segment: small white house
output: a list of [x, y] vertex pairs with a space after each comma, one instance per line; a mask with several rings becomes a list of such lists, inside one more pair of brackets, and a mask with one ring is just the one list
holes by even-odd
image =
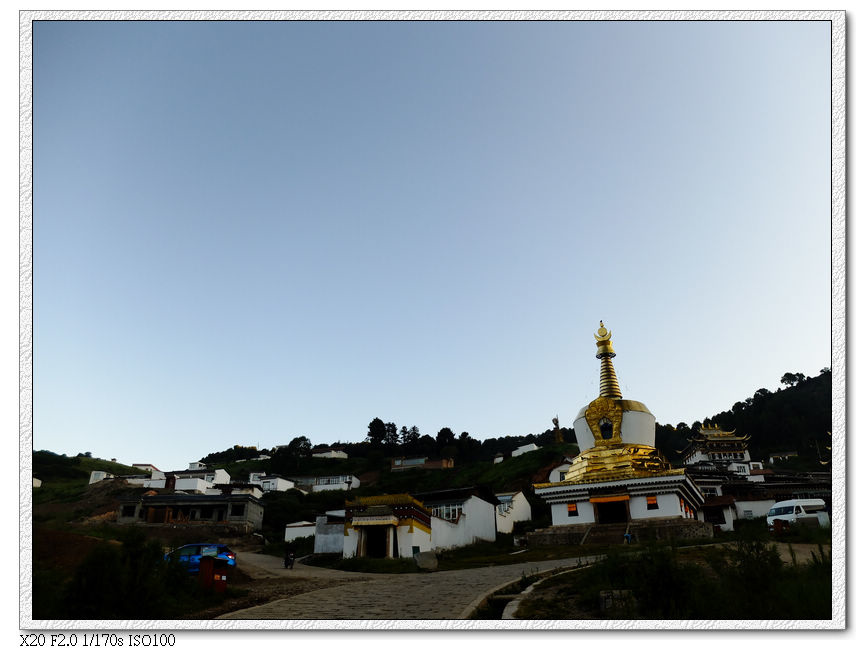
[[568, 458], [564, 458], [562, 463], [553, 468], [549, 473], [548, 482], [552, 483], [564, 481], [566, 475], [572, 464], [572, 459]]
[[516, 457], [523, 454], [533, 451], [537, 450], [540, 448], [533, 443], [529, 443], [531, 444], [524, 445], [517, 448], [511, 453], [511, 457]]
[[741, 519], [756, 519], [765, 518], [775, 502], [775, 497], [763, 499], [737, 499], [735, 503], [736, 513], [736, 518]]
[[303, 477], [292, 477], [291, 479], [295, 484], [295, 486], [309, 492], [317, 492], [329, 490], [349, 490], [359, 488], [360, 482], [358, 478], [352, 475], [335, 475], [333, 476]]
[[295, 482], [278, 475], [268, 475], [261, 472], [252, 472], [249, 477], [249, 483], [259, 485], [263, 492], [285, 491], [295, 488]]
[[246, 494], [250, 495], [259, 500], [263, 495], [263, 491], [259, 485], [251, 484], [230, 484], [226, 485], [215, 486], [206, 488], [204, 494], [210, 495], [231, 494], [231, 495]]
[[41, 479], [34, 477], [32, 478], [33, 488], [37, 488], [41, 487], [42, 483]]
[[88, 484], [93, 484], [99, 482], [103, 480], [110, 479], [114, 478], [114, 475], [105, 471], [97, 470], [92, 470], [90, 476]]
[[530, 505], [526, 497], [521, 491], [515, 492], [497, 493], [496, 496], [500, 503], [496, 506], [496, 530], [500, 533], [509, 533], [513, 532], [514, 523], [521, 521], [527, 521], [531, 519], [532, 514]]
[[[192, 469], [169, 472], [160, 472], [156, 471], [151, 474], [150, 479], [144, 481], [143, 486], [151, 489], [162, 488], [172, 488], [177, 491], [191, 493], [206, 494], [208, 489], [220, 485], [231, 483], [231, 476], [223, 469], [208, 470], [205, 465], [204, 469]], [[204, 465], [200, 463], [192, 463], [189, 465]]]
[[312, 457], [335, 459], [348, 459], [348, 456], [346, 452], [341, 450], [332, 448], [322, 449], [312, 452]]
[[314, 536], [316, 532], [316, 523], [307, 521], [299, 521], [286, 524], [284, 541], [288, 542], [297, 539], [312, 536]]

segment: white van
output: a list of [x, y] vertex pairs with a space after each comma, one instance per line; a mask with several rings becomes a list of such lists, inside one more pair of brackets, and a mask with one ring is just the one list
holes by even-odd
[[766, 518], [768, 527], [772, 529], [776, 520], [784, 521], [790, 524], [799, 522], [808, 525], [816, 525], [827, 528], [831, 525], [825, 503], [823, 499], [794, 499], [775, 503], [769, 511]]

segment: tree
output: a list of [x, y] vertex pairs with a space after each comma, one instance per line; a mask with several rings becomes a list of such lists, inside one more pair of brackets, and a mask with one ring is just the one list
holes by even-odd
[[311, 441], [305, 436], [299, 436], [291, 440], [288, 445], [288, 454], [295, 458], [308, 458], [311, 454], [311, 448], [312, 450]]
[[384, 442], [391, 447], [396, 447], [399, 443], [399, 439], [396, 424], [392, 422], [385, 423], [385, 438]]
[[795, 386], [801, 382], [804, 381], [805, 377], [803, 373], [794, 373], [786, 372], [782, 377], [780, 381], [786, 386], [791, 387]]
[[436, 443], [439, 450], [446, 446], [454, 444], [455, 439], [455, 435], [450, 428], [445, 427], [440, 430], [437, 435], [436, 439]]
[[380, 418], [375, 418], [368, 424], [368, 429], [367, 440], [375, 446], [381, 446], [383, 443], [387, 435], [387, 431], [385, 423]]
[[419, 430], [417, 426], [412, 426], [410, 429], [403, 425], [400, 432], [401, 443], [405, 446], [412, 446], [419, 440], [420, 436]]

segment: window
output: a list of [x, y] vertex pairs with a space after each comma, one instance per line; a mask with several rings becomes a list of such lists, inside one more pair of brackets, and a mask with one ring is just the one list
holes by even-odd
[[122, 510], [121, 517], [135, 517], [135, 511], [136, 507], [135, 503], [130, 505], [123, 505]]
[[436, 517], [450, 521], [456, 521], [462, 515], [462, 504], [442, 504], [431, 508], [431, 514]]
[[647, 506], [647, 510], [658, 510], [659, 508], [657, 500], [657, 496], [647, 496], [646, 499]]
[[560, 471], [559, 474], [559, 481], [564, 481], [566, 476], [566, 472], [564, 471]]
[[245, 504], [232, 504], [230, 511], [230, 516], [243, 516], [245, 511]]
[[751, 510], [744, 510], [743, 513], [745, 519], [753, 519], [753, 511]]
[[569, 517], [575, 517], [579, 516], [577, 502], [572, 502], [567, 504], [567, 511]]
[[606, 440], [611, 439], [613, 435], [613, 423], [607, 418], [602, 418], [599, 423], [600, 430], [602, 438]]

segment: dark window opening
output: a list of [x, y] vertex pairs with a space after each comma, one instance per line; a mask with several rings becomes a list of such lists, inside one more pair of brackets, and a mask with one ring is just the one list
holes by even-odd
[[607, 418], [602, 418], [599, 423], [601, 433], [601, 437], [606, 440], [611, 439], [613, 435], [613, 423]]
[[136, 505], [132, 504], [133, 505], [123, 505], [122, 510], [121, 517], [134, 517], [135, 513]]
[[574, 517], [579, 516], [577, 503], [568, 503], [567, 507], [568, 517]]
[[243, 516], [245, 509], [245, 504], [231, 504], [230, 516]]

